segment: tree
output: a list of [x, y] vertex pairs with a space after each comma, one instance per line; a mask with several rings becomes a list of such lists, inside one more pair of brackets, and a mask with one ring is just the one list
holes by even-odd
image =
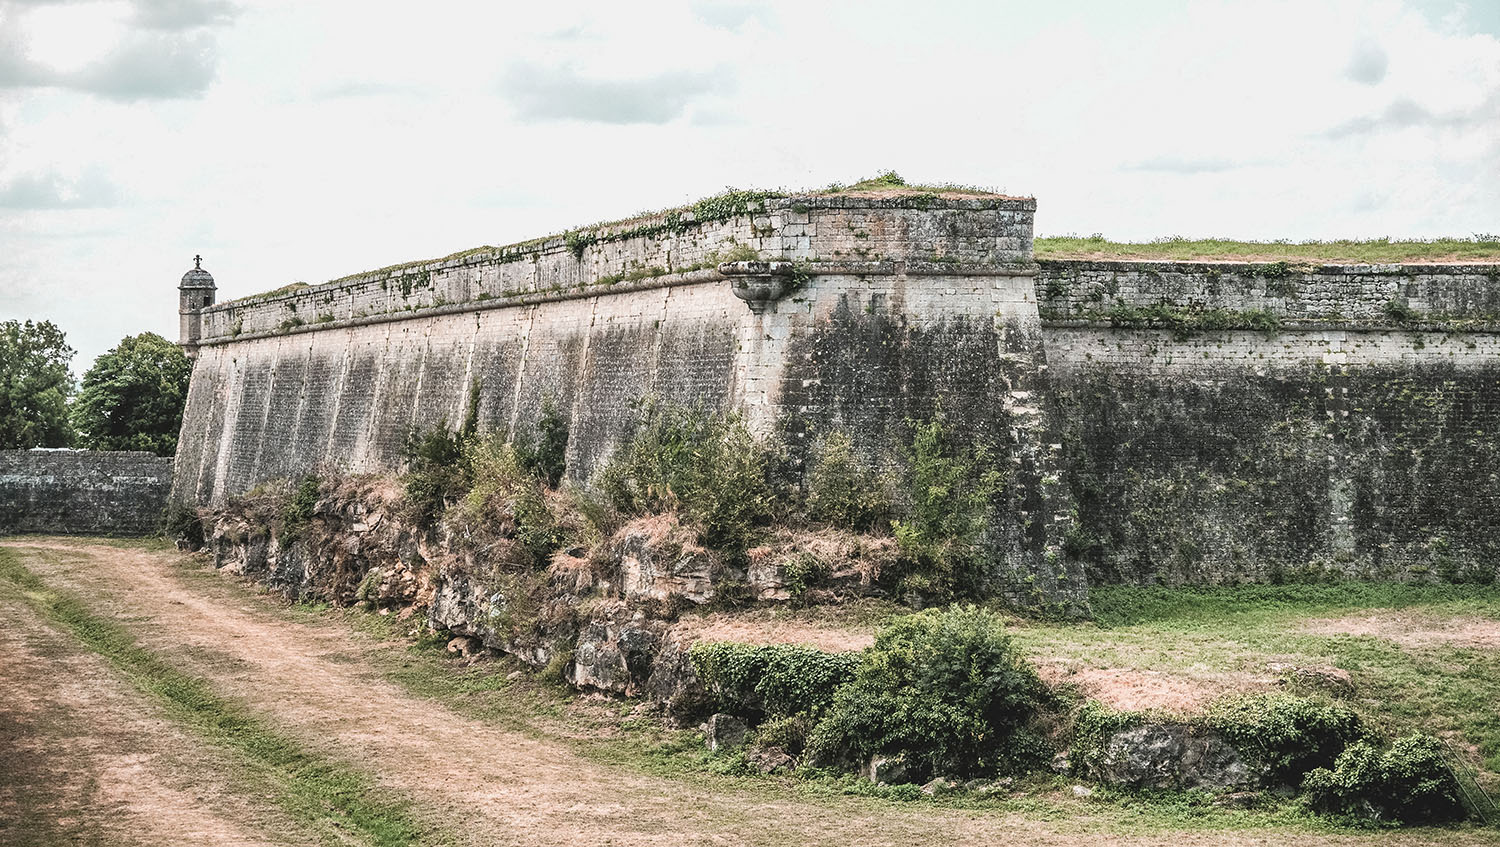
[[166, 456], [175, 452], [192, 364], [177, 345], [154, 333], [124, 337], [118, 346], [99, 357], [85, 375], [72, 411], [72, 422], [78, 433], [79, 446], [102, 450], [143, 450]]
[[75, 351], [66, 342], [64, 333], [50, 321], [39, 322], [8, 320], [0, 324], [0, 448], [67, 447], [72, 438], [67, 402], [75, 385], [68, 366]]

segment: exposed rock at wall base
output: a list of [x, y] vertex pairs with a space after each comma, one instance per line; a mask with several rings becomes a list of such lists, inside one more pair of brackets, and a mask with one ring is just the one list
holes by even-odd
[[639, 695], [650, 678], [667, 625], [664, 621], [648, 619], [644, 609], [630, 607], [617, 601], [598, 610], [582, 625], [575, 650], [569, 680], [573, 685], [627, 696]]
[[1214, 733], [1183, 723], [1148, 723], [1116, 732], [1104, 743], [1101, 756], [1087, 775], [1103, 783], [1135, 789], [1178, 790], [1193, 789], [1217, 793], [1248, 790], [1259, 787], [1265, 779], [1265, 769], [1248, 764], [1236, 748]]
[[[403, 513], [399, 489], [378, 478], [335, 477], [325, 483], [309, 515], [289, 526], [285, 509], [288, 492], [273, 490], [239, 499], [214, 514], [205, 543], [217, 567], [255, 579], [290, 600], [419, 610], [433, 629], [449, 633], [467, 656], [485, 648], [514, 656], [535, 668], [553, 666], [576, 688], [645, 698], [670, 722], [684, 727], [700, 722], [713, 706], [688, 657], [692, 636], [672, 633], [677, 611], [704, 604], [722, 593], [726, 584], [758, 594], [768, 585], [746, 582], [745, 571], [726, 566], [671, 514], [631, 521], [593, 551], [561, 549], [545, 570], [517, 566], [506, 541], [458, 531], [443, 524], [428, 532], [417, 531]], [[874, 590], [858, 572], [866, 565], [839, 560], [856, 542], [845, 538], [822, 553], [831, 560], [830, 571], [851, 573], [849, 596]], [[889, 539], [859, 542], [883, 550]]]
[[716, 752], [722, 750], [739, 748], [744, 745], [748, 731], [748, 725], [738, 717], [724, 713], [717, 713], [710, 716], [704, 727], [705, 741], [709, 750]]

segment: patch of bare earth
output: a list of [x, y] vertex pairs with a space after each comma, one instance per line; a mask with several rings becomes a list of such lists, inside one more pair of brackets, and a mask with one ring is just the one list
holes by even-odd
[[0, 597], [0, 612], [7, 624], [0, 626], [0, 843], [7, 845], [257, 845], [314, 843], [293, 838], [294, 829], [279, 813], [240, 793], [224, 776], [231, 770], [218, 753], [164, 718], [155, 705], [116, 677], [103, 659], [83, 651], [70, 637], [50, 628], [14, 598]]
[[1366, 636], [1386, 639], [1406, 647], [1422, 647], [1442, 645], [1488, 649], [1500, 649], [1500, 621], [1476, 617], [1456, 618], [1441, 618], [1424, 616], [1405, 611], [1384, 610], [1360, 615], [1310, 620], [1302, 624], [1303, 631], [1312, 634]]
[[[418, 804], [415, 812], [439, 820], [464, 844], [589, 845], [879, 845], [990, 844], [1091, 845], [1407, 844], [1430, 843], [1429, 834], [1297, 835], [1268, 831], [1113, 833], [1086, 801], [1059, 800], [1072, 814], [1041, 819], [1018, 812], [962, 810], [919, 804], [898, 804], [855, 797], [804, 797], [771, 782], [748, 787], [723, 782], [670, 779], [584, 758], [563, 742], [543, 735], [511, 731], [451, 711], [434, 701], [413, 697], [385, 680], [362, 651], [370, 649], [343, 626], [326, 621], [295, 623], [278, 614], [268, 599], [202, 579], [184, 568], [185, 557], [174, 553], [125, 550], [82, 542], [26, 539], [7, 544], [21, 553], [25, 565], [51, 584], [75, 593], [98, 613], [113, 614], [152, 649], [252, 708], [303, 744], [363, 770]], [[1447, 843], [1484, 843], [1465, 833], [1442, 833]]]
[[1212, 701], [1229, 693], [1265, 689], [1271, 687], [1275, 680], [1244, 674], [1220, 674], [1208, 679], [1190, 677], [1156, 671], [1117, 667], [1095, 668], [1058, 661], [1043, 661], [1038, 664], [1039, 675], [1051, 685], [1073, 685], [1082, 694], [1118, 710], [1131, 711], [1159, 710], [1168, 712], [1189, 713], [1200, 711]]

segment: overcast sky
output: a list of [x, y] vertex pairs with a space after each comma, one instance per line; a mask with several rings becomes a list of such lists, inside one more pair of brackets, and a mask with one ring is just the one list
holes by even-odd
[[642, 3], [133, 0], [98, 2], [0, 1], [0, 318], [53, 319], [79, 351], [77, 373], [124, 335], [150, 330], [176, 339], [176, 281], [201, 251], [224, 299], [477, 246], [514, 242], [595, 221], [691, 201], [727, 187], [814, 187], [894, 169], [911, 181], [972, 183], [1038, 198], [1038, 234], [1103, 233], [1115, 239], [1221, 235], [1241, 238], [1424, 237], [1500, 232], [1500, 0], [1374, 0], [899, 2]]

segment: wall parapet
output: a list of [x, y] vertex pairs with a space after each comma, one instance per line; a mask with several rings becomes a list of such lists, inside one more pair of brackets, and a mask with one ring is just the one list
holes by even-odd
[[1254, 318], [1238, 328], [1263, 328], [1266, 315], [1285, 327], [1360, 327], [1490, 331], [1500, 324], [1500, 264], [1336, 264], [1298, 265], [1285, 262], [1242, 263], [1161, 261], [1039, 260], [1036, 289], [1042, 318], [1050, 324], [1076, 319], [1115, 325], [1138, 325], [1169, 318], [1161, 309], [1201, 313], [1217, 312]]
[[[202, 310], [201, 343], [207, 345], [239, 339], [461, 311], [513, 306], [618, 291], [723, 280], [716, 269], [724, 261], [752, 259], [806, 263], [904, 263], [903, 272], [921, 276], [923, 264], [939, 266], [928, 274], [954, 273], [954, 266], [1012, 265], [1030, 272], [1032, 199], [995, 196], [975, 198], [918, 194], [895, 197], [815, 196], [772, 197], [744, 192], [714, 206], [686, 208], [582, 229], [501, 248], [480, 248], [443, 259], [407, 264], [345, 277], [326, 284], [225, 302]], [[892, 273], [892, 265], [878, 265], [866, 272]]]

